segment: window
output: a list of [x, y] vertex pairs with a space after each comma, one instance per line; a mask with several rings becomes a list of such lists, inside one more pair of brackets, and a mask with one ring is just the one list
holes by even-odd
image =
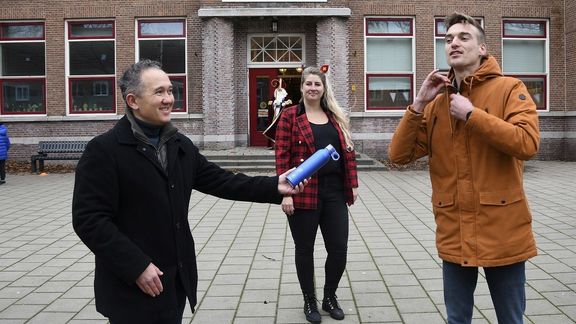
[[291, 63], [296, 63], [296, 66], [301, 66], [303, 61], [304, 49], [304, 35], [257, 35], [249, 37], [249, 64], [268, 65], [276, 66], [279, 62], [285, 65]]
[[[446, 56], [445, 51], [445, 37], [446, 33], [445, 22], [445, 18], [435, 18], [435, 68], [443, 72], [447, 72], [451, 69], [448, 65]], [[483, 27], [483, 18], [475, 17], [474, 19]]]
[[366, 56], [365, 60], [366, 78], [366, 104], [367, 110], [404, 110], [406, 106], [412, 103], [413, 96], [414, 58], [414, 35], [412, 18], [366, 18], [365, 31]]
[[0, 22], [0, 114], [5, 115], [45, 114], [45, 31], [43, 22]]
[[186, 94], [186, 69], [187, 65], [186, 52], [186, 21], [182, 19], [174, 20], [138, 20], [137, 25], [138, 37], [137, 56], [138, 60], [149, 59], [160, 62], [164, 71], [168, 74], [173, 86], [173, 92], [175, 99], [173, 110], [175, 112], [185, 112], [187, 107]]
[[537, 106], [537, 110], [547, 110], [548, 54], [548, 22], [545, 20], [525, 20], [507, 19], [503, 21], [503, 73], [507, 75], [516, 77], [523, 81]]
[[67, 25], [67, 70], [69, 103], [69, 114], [112, 113], [116, 113], [115, 94], [115, 23], [111, 21], [69, 21]]

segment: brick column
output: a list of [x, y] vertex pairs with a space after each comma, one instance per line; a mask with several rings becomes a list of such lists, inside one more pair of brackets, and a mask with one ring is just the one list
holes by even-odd
[[204, 121], [204, 149], [226, 149], [235, 147], [235, 115], [236, 105], [235, 101], [234, 66], [234, 30], [232, 21], [221, 18], [210, 18], [203, 21], [203, 33], [202, 50], [203, 54], [202, 73], [202, 97]]
[[350, 111], [349, 102], [349, 61], [348, 57], [349, 41], [349, 36], [347, 24], [347, 20], [339, 17], [327, 17], [318, 21], [317, 26], [316, 40], [317, 44], [317, 65], [330, 64], [328, 76], [332, 84], [335, 96], [342, 108], [346, 111]]

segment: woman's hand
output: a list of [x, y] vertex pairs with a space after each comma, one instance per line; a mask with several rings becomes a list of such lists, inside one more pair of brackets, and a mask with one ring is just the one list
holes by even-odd
[[283, 212], [288, 216], [293, 215], [294, 211], [294, 209], [293, 198], [290, 196], [285, 196], [282, 201], [281, 206]]
[[357, 188], [352, 188], [353, 199], [353, 203], [357, 200], [358, 196], [358, 193]]

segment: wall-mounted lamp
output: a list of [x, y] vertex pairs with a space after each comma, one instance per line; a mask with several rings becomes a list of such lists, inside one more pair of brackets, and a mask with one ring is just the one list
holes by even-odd
[[272, 21], [272, 23], [271, 28], [273, 32], [277, 32], [277, 21]]

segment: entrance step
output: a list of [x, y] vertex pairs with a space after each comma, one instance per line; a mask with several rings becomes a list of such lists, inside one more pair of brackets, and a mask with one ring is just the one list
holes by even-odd
[[[274, 150], [263, 148], [258, 148], [251, 147], [247, 148], [236, 148], [225, 150], [204, 150], [200, 152], [210, 161], [218, 165], [227, 170], [235, 172], [246, 172], [271, 173], [275, 173], [275, 159]], [[378, 161], [373, 159], [366, 155], [361, 153], [356, 153], [358, 171], [378, 171], [387, 170], [387, 167]]]

